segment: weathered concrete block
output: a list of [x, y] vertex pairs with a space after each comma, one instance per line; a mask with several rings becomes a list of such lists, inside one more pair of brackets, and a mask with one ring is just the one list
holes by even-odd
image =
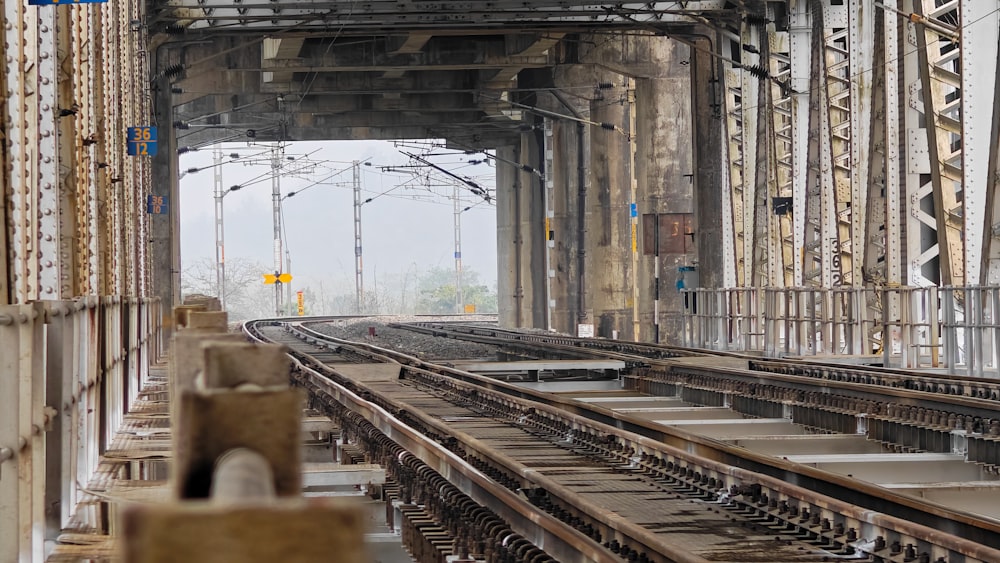
[[207, 332], [224, 333], [228, 331], [228, 314], [223, 311], [193, 311], [188, 314], [187, 325], [184, 330], [189, 331], [195, 330], [202, 332]]
[[204, 384], [206, 388], [234, 388], [242, 384], [251, 383], [262, 387], [285, 386], [289, 385], [289, 373], [290, 363], [285, 345], [221, 342], [213, 342], [202, 347]]
[[188, 326], [189, 318], [189, 314], [192, 312], [203, 312], [207, 311], [206, 305], [180, 305], [174, 307], [173, 313], [174, 317], [174, 325], [175, 329], [181, 329]]
[[128, 507], [123, 518], [123, 550], [125, 563], [307, 563], [336, 561], [340, 563], [366, 563], [370, 560], [364, 546], [365, 516], [359, 504], [342, 499], [327, 499], [307, 501], [303, 499], [284, 499], [270, 504], [230, 506], [219, 506], [200, 501], [169, 505], [139, 505]]
[[297, 496], [301, 491], [301, 422], [304, 397], [302, 391], [289, 389], [254, 391], [238, 391], [210, 389], [200, 392], [185, 392], [179, 396], [178, 425], [174, 432], [175, 465], [173, 474], [174, 490], [177, 497], [185, 499], [208, 498], [216, 461], [221, 455], [235, 448], [246, 448], [258, 453], [268, 460], [274, 476], [275, 494], [280, 497]]
[[196, 305], [204, 306], [206, 311], [221, 311], [222, 309], [220, 300], [216, 297], [202, 294], [194, 294], [185, 297], [183, 301], [183, 305]]
[[191, 332], [184, 330], [173, 335], [169, 356], [168, 371], [170, 393], [172, 397], [177, 397], [184, 391], [193, 389], [196, 375], [204, 369], [204, 355], [202, 351], [203, 347], [216, 343], [246, 343], [246, 336], [236, 333], [213, 333]]

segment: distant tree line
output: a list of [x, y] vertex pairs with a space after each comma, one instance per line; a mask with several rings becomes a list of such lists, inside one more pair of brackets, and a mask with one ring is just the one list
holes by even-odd
[[[468, 270], [463, 271], [462, 290], [462, 303], [458, 303], [455, 270], [441, 267], [432, 267], [422, 271], [412, 265], [407, 271], [374, 276], [374, 283], [367, 279], [361, 313], [371, 315], [452, 314], [464, 311], [465, 305], [473, 305], [476, 313], [492, 314], [497, 312], [497, 290], [482, 283], [478, 271]], [[225, 303], [231, 321], [273, 316], [274, 285], [263, 284], [263, 274], [273, 270], [261, 263], [241, 258], [233, 258], [226, 261]], [[357, 313], [357, 301], [353, 278], [320, 281], [314, 286], [303, 286], [292, 281], [293, 296], [291, 303], [286, 303], [287, 314], [295, 315], [297, 305], [294, 292], [303, 291], [305, 315], [349, 315]], [[182, 291], [185, 295], [199, 293], [209, 295], [217, 295], [215, 261], [204, 257], [187, 267], [182, 271]]]

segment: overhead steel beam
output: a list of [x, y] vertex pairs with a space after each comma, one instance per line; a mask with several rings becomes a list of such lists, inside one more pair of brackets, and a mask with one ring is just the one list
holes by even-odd
[[632, 27], [636, 21], [661, 26], [677, 23], [690, 23], [692, 17], [708, 20], [733, 17], [735, 13], [722, 1], [690, 1], [683, 5], [673, 2], [629, 3], [612, 8], [590, 2], [565, 2], [551, 1], [526, 3], [507, 0], [496, 2], [479, 1], [456, 3], [403, 3], [387, 0], [378, 0], [361, 4], [346, 1], [336, 2], [329, 1], [233, 4], [224, 0], [173, 0], [157, 6], [156, 23], [165, 24], [171, 22], [193, 29], [218, 29], [228, 32], [244, 29], [321, 28], [338, 28], [349, 31], [358, 30], [400, 31], [444, 29], [458, 27], [513, 29], [544, 26], [585, 28], [598, 26], [621, 25]]

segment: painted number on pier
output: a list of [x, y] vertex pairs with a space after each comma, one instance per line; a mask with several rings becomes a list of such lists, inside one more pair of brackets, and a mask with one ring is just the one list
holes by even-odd
[[127, 154], [131, 156], [154, 156], [157, 152], [157, 127], [145, 126], [143, 127], [130, 127], [127, 131]]
[[166, 214], [168, 210], [168, 197], [160, 195], [147, 195], [147, 214]]

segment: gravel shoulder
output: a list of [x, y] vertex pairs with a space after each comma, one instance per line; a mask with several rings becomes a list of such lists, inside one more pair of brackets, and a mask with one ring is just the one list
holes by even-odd
[[[440, 337], [436, 337], [400, 329], [391, 328], [387, 325], [392, 323], [450, 321], [454, 321], [455, 317], [437, 319], [421, 316], [377, 316], [379, 317], [356, 318], [313, 324], [309, 326], [321, 333], [341, 339], [362, 342], [406, 353], [425, 360], [495, 359], [500, 347]], [[461, 318], [463, 323], [480, 322], [495, 322], [495, 316], [469, 316]], [[375, 329], [375, 338], [369, 336], [371, 326]]]

